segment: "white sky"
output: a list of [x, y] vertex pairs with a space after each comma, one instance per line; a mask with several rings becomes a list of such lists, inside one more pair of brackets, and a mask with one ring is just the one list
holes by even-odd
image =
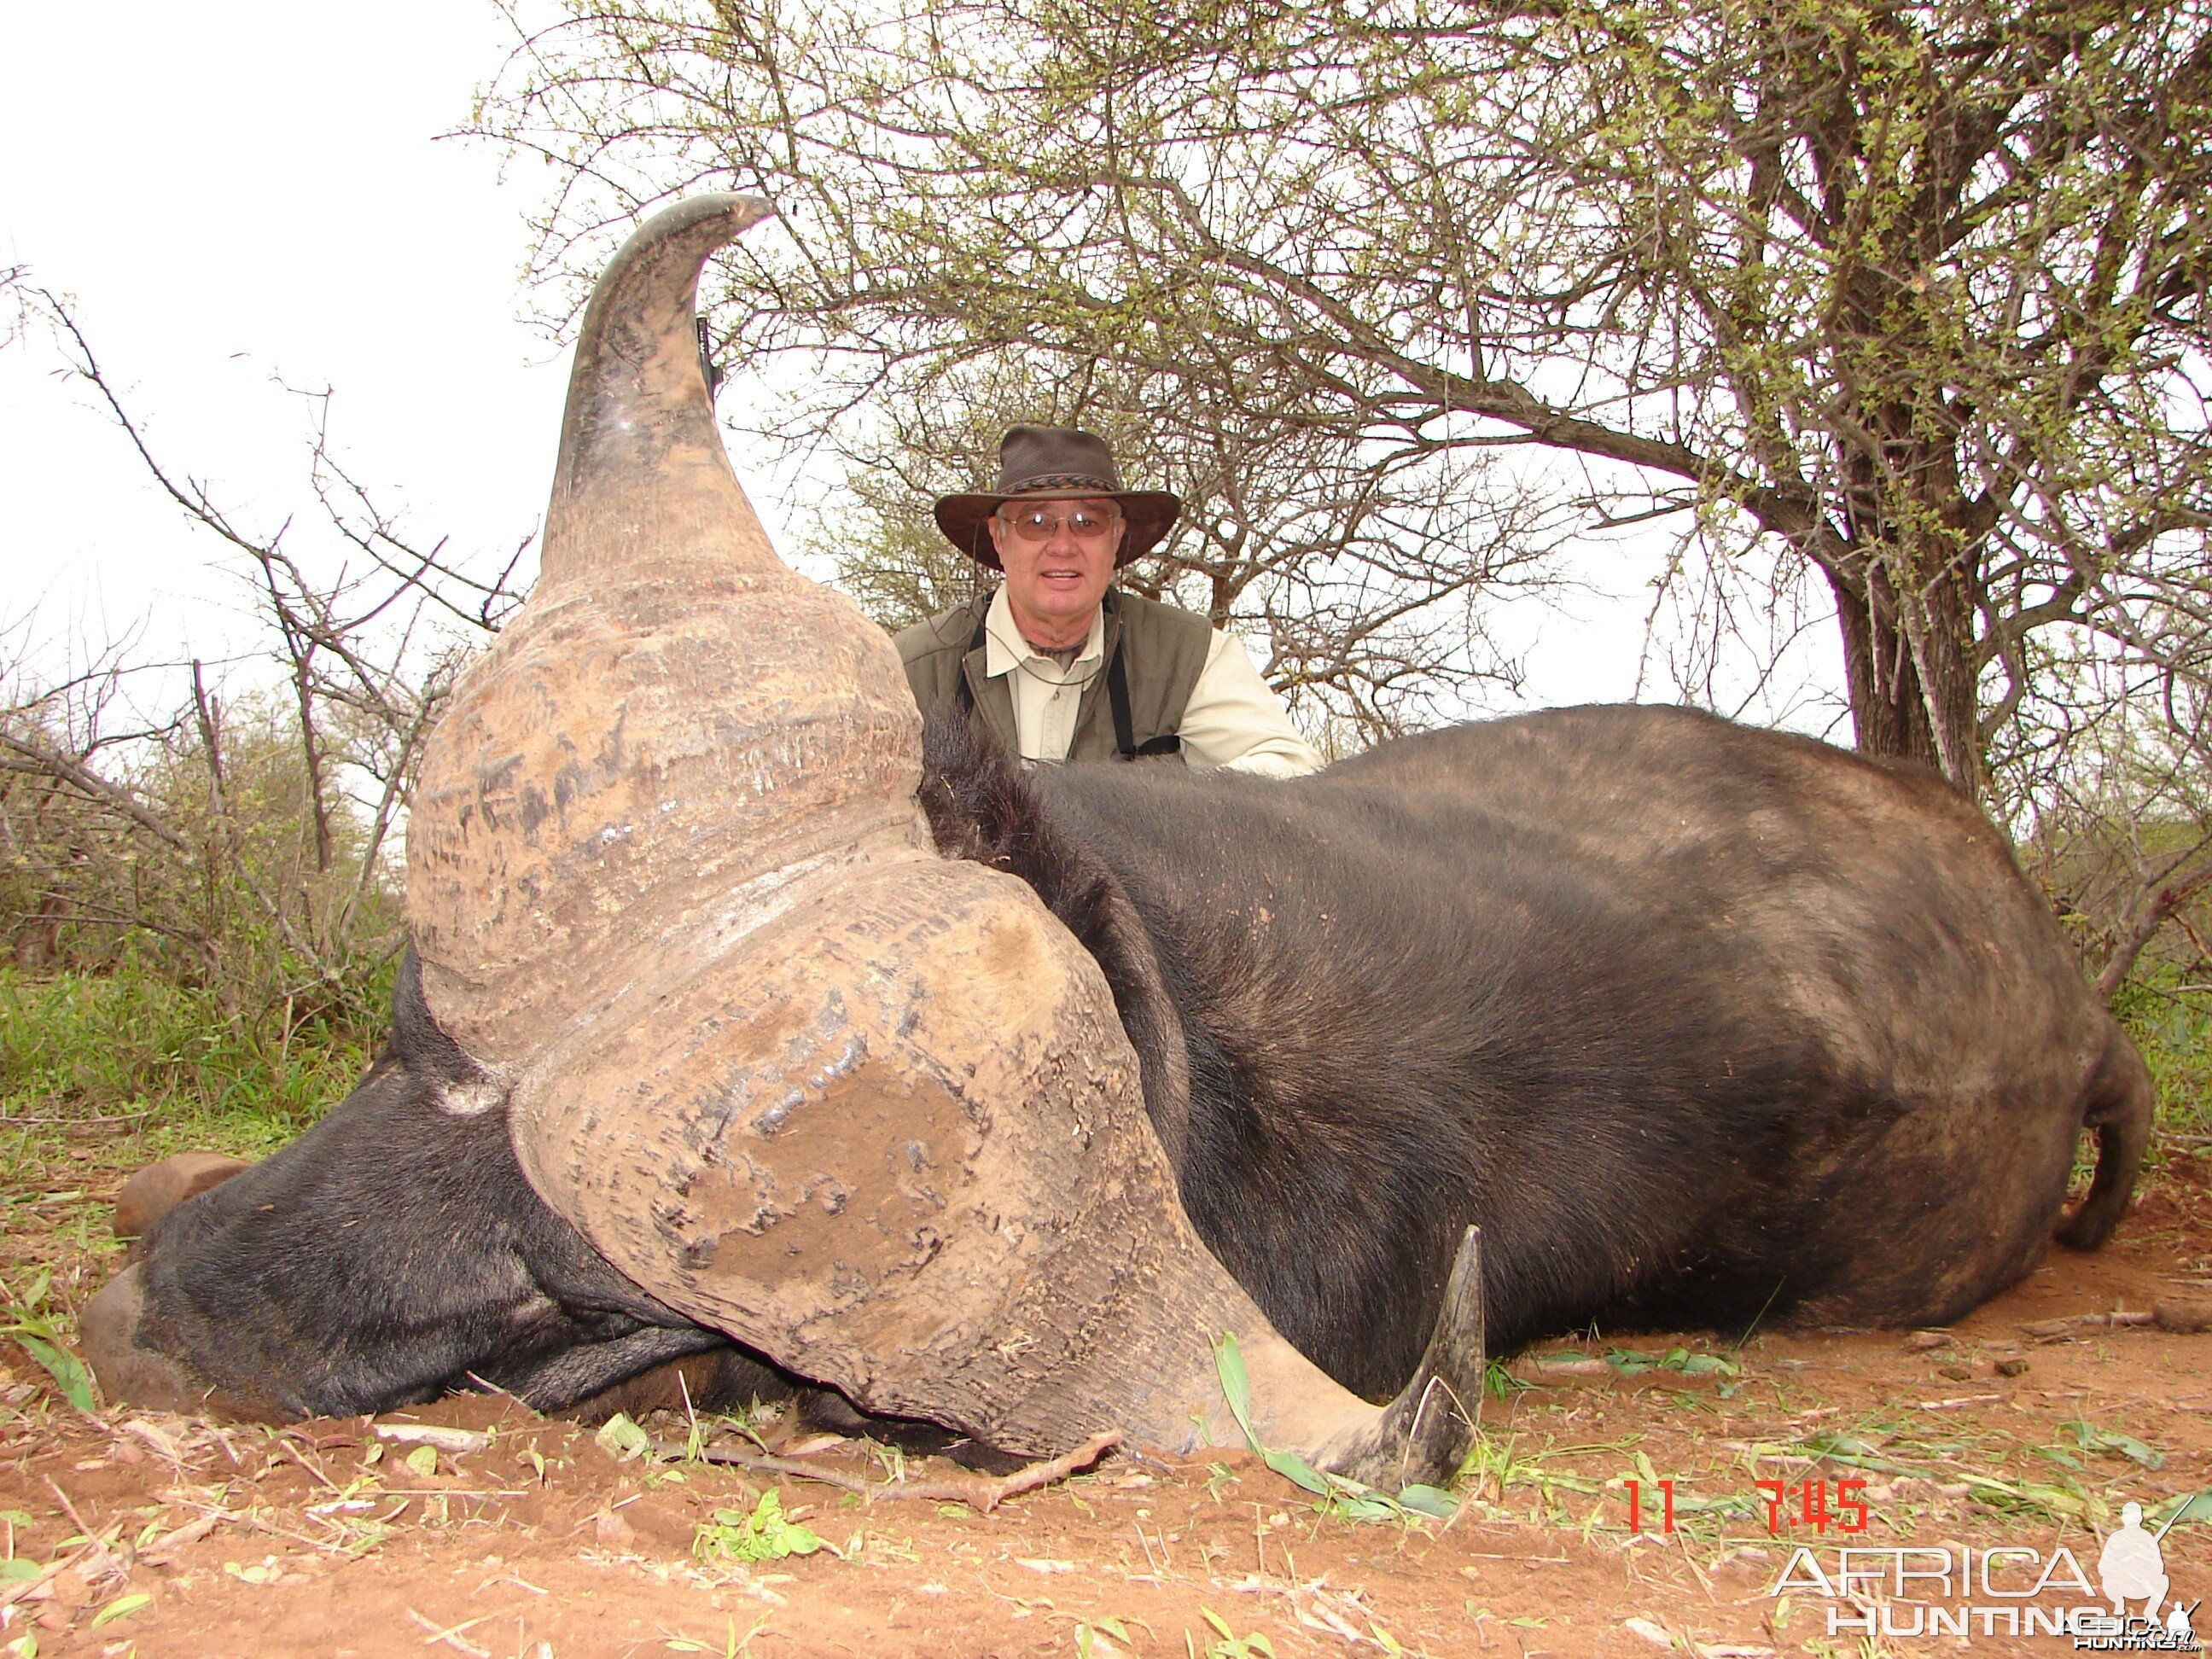
[[[313, 513], [306, 483], [310, 408], [278, 385], [335, 389], [332, 439], [342, 460], [413, 529], [494, 568], [538, 520], [554, 459], [567, 351], [521, 322], [526, 215], [539, 200], [535, 162], [508, 165], [490, 145], [437, 137], [467, 120], [473, 93], [501, 61], [506, 25], [489, 6], [400, 0], [375, 8], [321, 8], [246, 0], [199, 9], [127, 0], [96, 17], [58, 6], [15, 8], [0, 67], [0, 264], [25, 264], [40, 284], [74, 297], [79, 320], [165, 461], [204, 483], [243, 527], [263, 531]], [[235, 566], [148, 482], [121, 434], [35, 337], [0, 352], [0, 624], [35, 611], [42, 667], [73, 641], [99, 642], [143, 625], [148, 649], [219, 658], [251, 640]], [[1529, 644], [1529, 704], [1624, 697], [1632, 690], [1652, 562], [1611, 551], [1586, 562], [1585, 576], [1613, 594], [1514, 610], [1505, 631]], [[740, 473], [775, 534], [809, 514], [805, 478], [782, 500], [738, 458]]]
[[[505, 27], [489, 7], [408, 0], [365, 9], [242, 2], [187, 8], [130, 1], [100, 15], [101, 40], [88, 41], [86, 15], [59, 6], [18, 9], [0, 77], [0, 258], [75, 299], [79, 320], [167, 463], [205, 483], [244, 526], [267, 530], [313, 506], [306, 487], [310, 408], [276, 384], [334, 388], [333, 443], [353, 470], [421, 531], [479, 552], [493, 568], [538, 520], [552, 466], [566, 353], [518, 321], [530, 189], [501, 184], [499, 156], [485, 146], [436, 137], [467, 120], [473, 87], [498, 64]], [[53, 378], [57, 358], [37, 339], [0, 355], [0, 617], [40, 608], [40, 633], [107, 636], [150, 614], [155, 639], [212, 655], [245, 636], [238, 581], [219, 568], [222, 548], [156, 493], [87, 388]]]

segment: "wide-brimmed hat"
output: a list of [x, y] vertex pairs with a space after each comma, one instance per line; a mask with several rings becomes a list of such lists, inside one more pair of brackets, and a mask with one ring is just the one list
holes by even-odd
[[1013, 427], [1001, 439], [1000, 486], [995, 493], [950, 495], [938, 499], [934, 509], [936, 522], [956, 548], [989, 568], [1002, 568], [986, 522], [1006, 501], [1025, 495], [1110, 497], [1120, 505], [1127, 526], [1117, 556], [1117, 566], [1126, 565], [1156, 545], [1176, 520], [1182, 506], [1179, 498], [1169, 492], [1123, 489], [1109, 447], [1102, 438], [1081, 430], [1024, 426]]

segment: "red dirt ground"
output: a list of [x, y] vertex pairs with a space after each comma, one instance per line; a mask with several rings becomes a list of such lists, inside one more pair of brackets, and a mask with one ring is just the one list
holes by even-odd
[[[1282, 1656], [1364, 1652], [1582, 1659], [1582, 1656], [2028, 1654], [2071, 1651], [2068, 1639], [1828, 1636], [1829, 1601], [1803, 1589], [1773, 1595], [1795, 1544], [1877, 1546], [2070, 1547], [2091, 1578], [2120, 1505], [2212, 1489], [2212, 1336], [2124, 1326], [2039, 1339], [2023, 1323], [2212, 1295], [2211, 1162], [2172, 1157], [2113, 1245], [2094, 1257], [2058, 1251], [2027, 1283], [1943, 1334], [1763, 1333], [1737, 1348], [1703, 1337], [1644, 1337], [1554, 1346], [1512, 1367], [1529, 1386], [1490, 1401], [1458, 1518], [1363, 1524], [1330, 1517], [1249, 1455], [1173, 1471], [1119, 1460], [983, 1514], [957, 1504], [855, 1497], [830, 1486], [696, 1462], [618, 1462], [591, 1431], [491, 1399], [459, 1400], [382, 1420], [489, 1431], [489, 1443], [420, 1470], [359, 1419], [277, 1430], [61, 1406], [23, 1353], [0, 1350], [0, 1547], [29, 1564], [76, 1559], [0, 1613], [0, 1656], [477, 1656], [536, 1659], [660, 1654]], [[752, 1510], [765, 1490], [830, 1548], [750, 1564], [694, 1550], [715, 1509]], [[1869, 1529], [1851, 1537], [1802, 1519], [1803, 1484], [1865, 1477]], [[2212, 1594], [2212, 1527], [2191, 1517], [2163, 1540], [2173, 1595]], [[852, 1441], [820, 1448], [797, 1436], [783, 1450], [882, 1485], [892, 1459]], [[1679, 1346], [1674, 1364], [1627, 1376], [1601, 1356], [1625, 1349], [1656, 1358]], [[1771, 1534], [1759, 1479], [1788, 1482], [1789, 1504]], [[1674, 1480], [1678, 1529], [1662, 1532], [1656, 1479]], [[731, 1424], [701, 1424], [711, 1443], [750, 1447]], [[1630, 1480], [1650, 1533], [1627, 1530]], [[82, 1531], [112, 1542], [103, 1553], [67, 1544]], [[933, 1461], [909, 1476], [970, 1480]], [[682, 1440], [689, 1425], [662, 1418], [652, 1431]], [[106, 1271], [87, 1255], [79, 1296]]]

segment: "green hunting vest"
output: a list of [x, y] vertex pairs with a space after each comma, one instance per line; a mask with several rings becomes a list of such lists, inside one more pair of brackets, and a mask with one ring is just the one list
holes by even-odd
[[[1073, 762], [1143, 758], [1179, 752], [1178, 731], [1187, 703], [1210, 653], [1212, 629], [1203, 617], [1172, 606], [1109, 588], [1103, 599], [1103, 665], [1083, 690], [1066, 758]], [[895, 637], [915, 696], [925, 715], [943, 704], [964, 702], [980, 722], [1016, 753], [1018, 747], [1010, 677], [990, 678], [982, 628], [994, 595], [987, 592], [968, 605], [943, 612], [899, 632]]]

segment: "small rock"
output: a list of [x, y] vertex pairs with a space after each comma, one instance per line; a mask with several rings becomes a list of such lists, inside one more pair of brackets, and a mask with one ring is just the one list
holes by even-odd
[[2015, 1357], [1997, 1359], [1995, 1369], [1998, 1376], [2009, 1378], [2024, 1375], [2029, 1370], [2029, 1364], [2025, 1358]]
[[1948, 1364], [1936, 1367], [1936, 1375], [1948, 1380], [1960, 1382], [1971, 1381], [1974, 1375], [1972, 1370], [1967, 1365], [1957, 1364]]
[[1675, 1645], [1672, 1634], [1662, 1626], [1653, 1621], [1638, 1616], [1624, 1620], [1624, 1626], [1629, 1632], [1657, 1646], [1672, 1650]]
[[1905, 1345], [1908, 1350], [1929, 1351], [1951, 1346], [1955, 1340], [1948, 1332], [1933, 1329], [1915, 1330], [1906, 1338]]
[[50, 1601], [58, 1607], [72, 1609], [86, 1606], [92, 1599], [91, 1585], [84, 1574], [75, 1568], [66, 1568], [52, 1575], [46, 1582]]
[[594, 1534], [599, 1543], [611, 1547], [623, 1547], [633, 1543], [636, 1537], [635, 1529], [623, 1517], [611, 1511], [604, 1511], [596, 1517], [594, 1523]]

